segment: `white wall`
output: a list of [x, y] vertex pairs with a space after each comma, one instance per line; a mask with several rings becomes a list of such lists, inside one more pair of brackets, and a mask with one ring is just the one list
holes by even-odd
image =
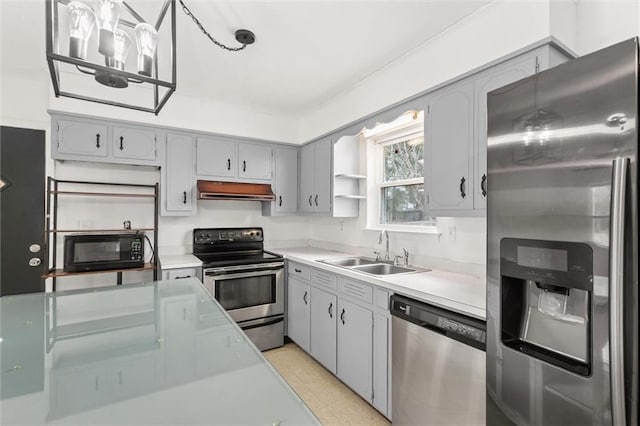
[[583, 55], [638, 35], [640, 29], [639, 25], [640, 19], [640, 6], [638, 0], [619, 0], [613, 1], [591, 0], [579, 0], [576, 7], [577, 19], [577, 50], [579, 54]]

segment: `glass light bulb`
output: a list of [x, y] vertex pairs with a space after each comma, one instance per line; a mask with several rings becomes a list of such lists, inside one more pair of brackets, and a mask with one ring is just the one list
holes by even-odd
[[140, 23], [135, 26], [136, 41], [138, 53], [138, 73], [150, 77], [152, 73], [152, 63], [156, 51], [158, 40], [158, 32], [153, 26], [147, 23]]
[[69, 56], [75, 58], [86, 60], [88, 42], [95, 24], [95, 17], [92, 9], [80, 1], [71, 1], [67, 6], [69, 22], [69, 31], [70, 35], [69, 44]]
[[112, 67], [120, 70], [124, 70], [124, 68], [128, 54], [131, 43], [131, 38], [128, 33], [123, 30], [119, 28], [115, 31], [114, 40], [114, 46], [113, 63]]
[[97, 0], [95, 5], [96, 15], [96, 20], [99, 31], [99, 46], [98, 51], [106, 57], [112, 57], [114, 54], [114, 36], [120, 17], [123, 0]]

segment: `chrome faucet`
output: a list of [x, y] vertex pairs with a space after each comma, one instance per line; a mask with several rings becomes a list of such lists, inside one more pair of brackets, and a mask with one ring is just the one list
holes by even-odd
[[405, 267], [409, 266], [409, 253], [407, 249], [405, 248], [403, 248], [403, 257], [404, 265]]
[[382, 244], [383, 238], [383, 237], [386, 238], [386, 243], [385, 256], [384, 260], [388, 262], [389, 260], [390, 262], [389, 242], [389, 237], [387, 229], [383, 229], [380, 234], [378, 244]]

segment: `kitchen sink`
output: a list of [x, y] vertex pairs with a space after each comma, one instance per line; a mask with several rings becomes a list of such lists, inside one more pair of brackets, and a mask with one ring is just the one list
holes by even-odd
[[376, 264], [376, 261], [372, 259], [361, 257], [350, 257], [346, 258], [328, 259], [321, 262], [336, 266], [347, 267], [352, 267], [364, 265], [369, 265]]
[[324, 263], [358, 272], [374, 275], [382, 276], [416, 272], [428, 272], [428, 269], [412, 267], [403, 267], [364, 257], [347, 257], [341, 258], [322, 260], [318, 261]]
[[397, 266], [390, 264], [382, 263], [374, 264], [356, 267], [353, 268], [354, 270], [371, 274], [376, 275], [390, 275], [404, 273], [413, 272], [417, 271], [414, 269], [405, 267]]

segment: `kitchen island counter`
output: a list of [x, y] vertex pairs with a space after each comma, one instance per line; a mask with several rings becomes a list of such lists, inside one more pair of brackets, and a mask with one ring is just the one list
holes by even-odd
[[110, 424], [167, 424], [319, 424], [318, 420], [218, 304], [207, 293], [196, 278], [86, 290], [1, 297], [0, 301], [2, 370], [0, 412], [1, 424]]
[[485, 320], [486, 316], [486, 289], [485, 280], [469, 275], [443, 271], [433, 270], [426, 272], [417, 272], [394, 275], [376, 276], [359, 272], [355, 270], [339, 267], [320, 262], [327, 259], [358, 256], [357, 254], [334, 251], [312, 247], [298, 247], [272, 250], [282, 255], [287, 259], [362, 281], [387, 289], [395, 293], [412, 297], [425, 302], [480, 319]]

